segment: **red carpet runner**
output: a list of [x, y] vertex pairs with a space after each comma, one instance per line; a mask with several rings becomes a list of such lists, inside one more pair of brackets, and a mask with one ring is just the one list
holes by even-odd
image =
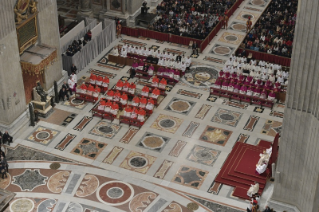
[[260, 186], [259, 193], [262, 193], [266, 183], [269, 173], [268, 168], [266, 172], [261, 175], [255, 174], [256, 165], [259, 159], [259, 154], [263, 152], [267, 148], [271, 147], [271, 143], [266, 141], [261, 141], [259, 145], [257, 146], [237, 142], [228, 157], [216, 178], [215, 181], [221, 183], [231, 186], [235, 187], [233, 195], [234, 196], [245, 199], [250, 199], [247, 195], [247, 191], [250, 187], [256, 180]]

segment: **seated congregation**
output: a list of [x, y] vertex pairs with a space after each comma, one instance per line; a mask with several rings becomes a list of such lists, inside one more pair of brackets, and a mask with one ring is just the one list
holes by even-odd
[[286, 57], [291, 57], [293, 44], [294, 32], [296, 22], [296, 18], [298, 4], [297, 0], [288, 1], [284, 0], [277, 0], [275, 1], [271, 1], [269, 5], [253, 28], [247, 35], [241, 46], [243, 48], [249, 49], [253, 50]]
[[204, 0], [192, 1], [180, 0], [176, 1], [170, 0], [163, 0], [157, 7], [157, 12], [158, 16], [155, 18], [155, 22], [149, 26], [149, 29], [166, 33], [171, 33], [177, 35], [195, 38], [198, 39], [205, 39], [209, 33], [213, 30], [220, 20], [223, 14], [227, 14], [227, 12], [236, 1], [234, 0]]

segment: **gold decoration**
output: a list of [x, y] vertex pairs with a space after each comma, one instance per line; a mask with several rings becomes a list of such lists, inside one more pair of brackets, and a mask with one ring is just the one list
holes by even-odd
[[59, 164], [61, 163], [52, 163], [50, 166], [51, 169], [55, 170], [59, 169], [61, 165]]
[[36, 2], [33, 0], [30, 2], [30, 4], [29, 9], [30, 7], [30, 13], [33, 14], [37, 12], [37, 2]]
[[198, 204], [191, 202], [192, 203], [188, 203], [187, 206], [188, 209], [194, 211], [198, 209], [199, 208]]
[[52, 61], [55, 62], [57, 58], [57, 50], [53, 51], [48, 57], [41, 61], [42, 62], [36, 65], [26, 62], [20, 61], [21, 66], [22, 70], [30, 74], [31, 75], [36, 75], [43, 74], [44, 69], [45, 69], [52, 64]]
[[18, 3], [14, 9], [14, 12], [16, 16], [15, 20], [16, 24], [20, 24], [22, 20], [23, 20], [27, 19], [27, 15], [22, 15], [21, 11], [20, 13], [18, 7]]

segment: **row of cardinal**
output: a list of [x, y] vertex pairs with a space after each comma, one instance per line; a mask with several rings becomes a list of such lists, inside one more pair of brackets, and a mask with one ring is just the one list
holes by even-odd
[[106, 75], [103, 79], [103, 77], [98, 75], [98, 76], [93, 74], [93, 72], [90, 76], [90, 84], [91, 84], [104, 87], [108, 88], [109, 83], [109, 79]]
[[82, 98], [83, 96], [85, 99], [85, 95], [87, 95], [93, 97], [94, 101], [97, 101], [100, 93], [101, 91], [100, 87], [99, 86], [95, 86], [95, 88], [93, 85], [89, 84], [88, 87], [84, 82], [80, 87], [80, 89], [77, 89], [77, 92], [81, 94], [80, 95], [82, 94]]

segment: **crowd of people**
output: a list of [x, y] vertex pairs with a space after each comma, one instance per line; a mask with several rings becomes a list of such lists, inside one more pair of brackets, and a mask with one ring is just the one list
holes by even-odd
[[274, 0], [276, 1], [271, 1], [269, 5], [255, 25], [253, 29], [250, 30], [241, 46], [252, 50], [253, 50], [286, 57], [291, 57], [293, 44], [294, 32], [296, 22], [296, 18], [298, 4], [298, 0]]
[[65, 54], [68, 56], [72, 56], [82, 49], [82, 47], [86, 45], [91, 39], [92, 35], [91, 31], [89, 30], [85, 35], [83, 38], [83, 42], [82, 40], [74, 40], [71, 45], [68, 46], [68, 49], [67, 49]]
[[199, 39], [205, 39], [209, 33], [213, 30], [220, 20], [227, 12], [235, 2], [237, 0], [198, 0], [194, 1], [184, 0], [163, 0], [157, 7], [157, 16], [154, 23], [149, 26], [149, 29], [166, 33], [170, 33], [181, 36], [185, 36], [194, 38]]
[[255, 60], [251, 60], [247, 63], [247, 57], [237, 57], [233, 54], [226, 63], [223, 69], [219, 72], [219, 76], [213, 86], [215, 88], [231, 91], [236, 93], [243, 94], [250, 96], [255, 96], [263, 99], [267, 99], [273, 101], [276, 99], [276, 93], [282, 91], [283, 87], [287, 86], [289, 73], [282, 71], [282, 67], [276, 64], [272, 64], [264, 61], [259, 61], [258, 65]]

